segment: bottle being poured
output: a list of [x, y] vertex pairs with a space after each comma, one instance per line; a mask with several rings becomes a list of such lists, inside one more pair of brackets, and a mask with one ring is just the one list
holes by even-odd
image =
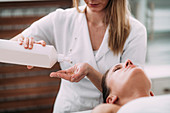
[[43, 46], [37, 43], [38, 44], [34, 44], [34, 47], [31, 49], [26, 49], [22, 46], [25, 46], [18, 43], [20, 42], [15, 41], [7, 40], [0, 39], [0, 62], [7, 63], [9, 63], [23, 65], [47, 68], [51, 68], [56, 62], [64, 62], [64, 61], [72, 63], [70, 62], [72, 62], [70, 57], [66, 56], [63, 54], [57, 54], [57, 52], [53, 45], [49, 45]]

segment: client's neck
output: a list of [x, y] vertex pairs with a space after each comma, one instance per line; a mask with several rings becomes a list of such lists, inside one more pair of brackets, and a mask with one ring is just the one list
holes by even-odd
[[129, 102], [138, 98], [145, 97], [151, 96], [149, 95], [151, 94], [147, 91], [141, 91], [143, 92], [139, 91], [134, 91], [136, 92], [129, 94], [131, 95], [126, 95], [121, 97], [120, 96], [118, 102], [119, 100], [118, 104], [120, 105], [123, 105]]

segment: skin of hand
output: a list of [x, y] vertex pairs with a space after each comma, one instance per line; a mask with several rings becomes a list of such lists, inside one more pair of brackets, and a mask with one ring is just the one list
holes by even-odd
[[122, 106], [120, 106], [113, 104], [101, 104], [99, 105], [93, 109], [92, 113], [117, 113], [117, 112], [120, 108]]
[[69, 81], [74, 82], [78, 82], [82, 79], [87, 75], [88, 75], [89, 69], [89, 65], [86, 63], [79, 63], [70, 68], [65, 70], [61, 70], [56, 72], [52, 72], [50, 75], [50, 77], [55, 77], [62, 78]]
[[[21, 34], [18, 35], [10, 40], [14, 41], [18, 41], [19, 45], [24, 45], [24, 48], [27, 49], [32, 49], [34, 44], [40, 44], [45, 47], [46, 46], [46, 42], [42, 40], [38, 41], [35, 41], [33, 37], [30, 38], [26, 37], [28, 38], [23, 38], [25, 37]], [[27, 66], [28, 69], [32, 69], [34, 67], [32, 66]]]
[[94, 69], [92, 66], [87, 63], [80, 63], [76, 64], [72, 67], [68, 69], [65, 70], [61, 70], [56, 72], [52, 72], [50, 75], [50, 77], [56, 77], [60, 78], [73, 82], [78, 82], [86, 76], [90, 79], [90, 80], [96, 87], [97, 89], [98, 87], [98, 90], [102, 91], [101, 83], [102, 79], [102, 74]]

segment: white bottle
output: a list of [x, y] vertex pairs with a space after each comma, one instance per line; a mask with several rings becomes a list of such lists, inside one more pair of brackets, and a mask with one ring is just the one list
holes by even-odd
[[68, 58], [61, 54], [57, 54], [56, 50], [55, 50], [54, 46], [48, 45], [47, 44], [44, 48], [42, 45], [38, 44], [34, 44], [34, 45], [33, 49], [26, 49], [22, 46], [24, 45], [19, 45], [19, 43], [17, 41], [5, 40], [0, 39], [0, 62], [7, 63], [17, 64], [22, 65], [28, 65], [37, 67], [50, 68], [58, 61], [69, 61], [69, 58]]

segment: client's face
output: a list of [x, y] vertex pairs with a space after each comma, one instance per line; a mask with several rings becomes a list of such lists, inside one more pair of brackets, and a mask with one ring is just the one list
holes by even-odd
[[134, 65], [133, 64], [130, 60], [128, 60], [124, 63], [122, 63], [115, 66], [110, 69], [107, 75], [106, 82], [107, 85], [110, 90], [110, 96], [113, 95], [119, 96], [118, 97], [119, 101], [121, 99], [119, 102], [120, 105], [122, 105], [131, 100], [139, 97], [140, 96], [146, 96], [146, 94], [150, 95], [149, 94], [151, 86], [151, 82], [150, 81], [142, 69]]

